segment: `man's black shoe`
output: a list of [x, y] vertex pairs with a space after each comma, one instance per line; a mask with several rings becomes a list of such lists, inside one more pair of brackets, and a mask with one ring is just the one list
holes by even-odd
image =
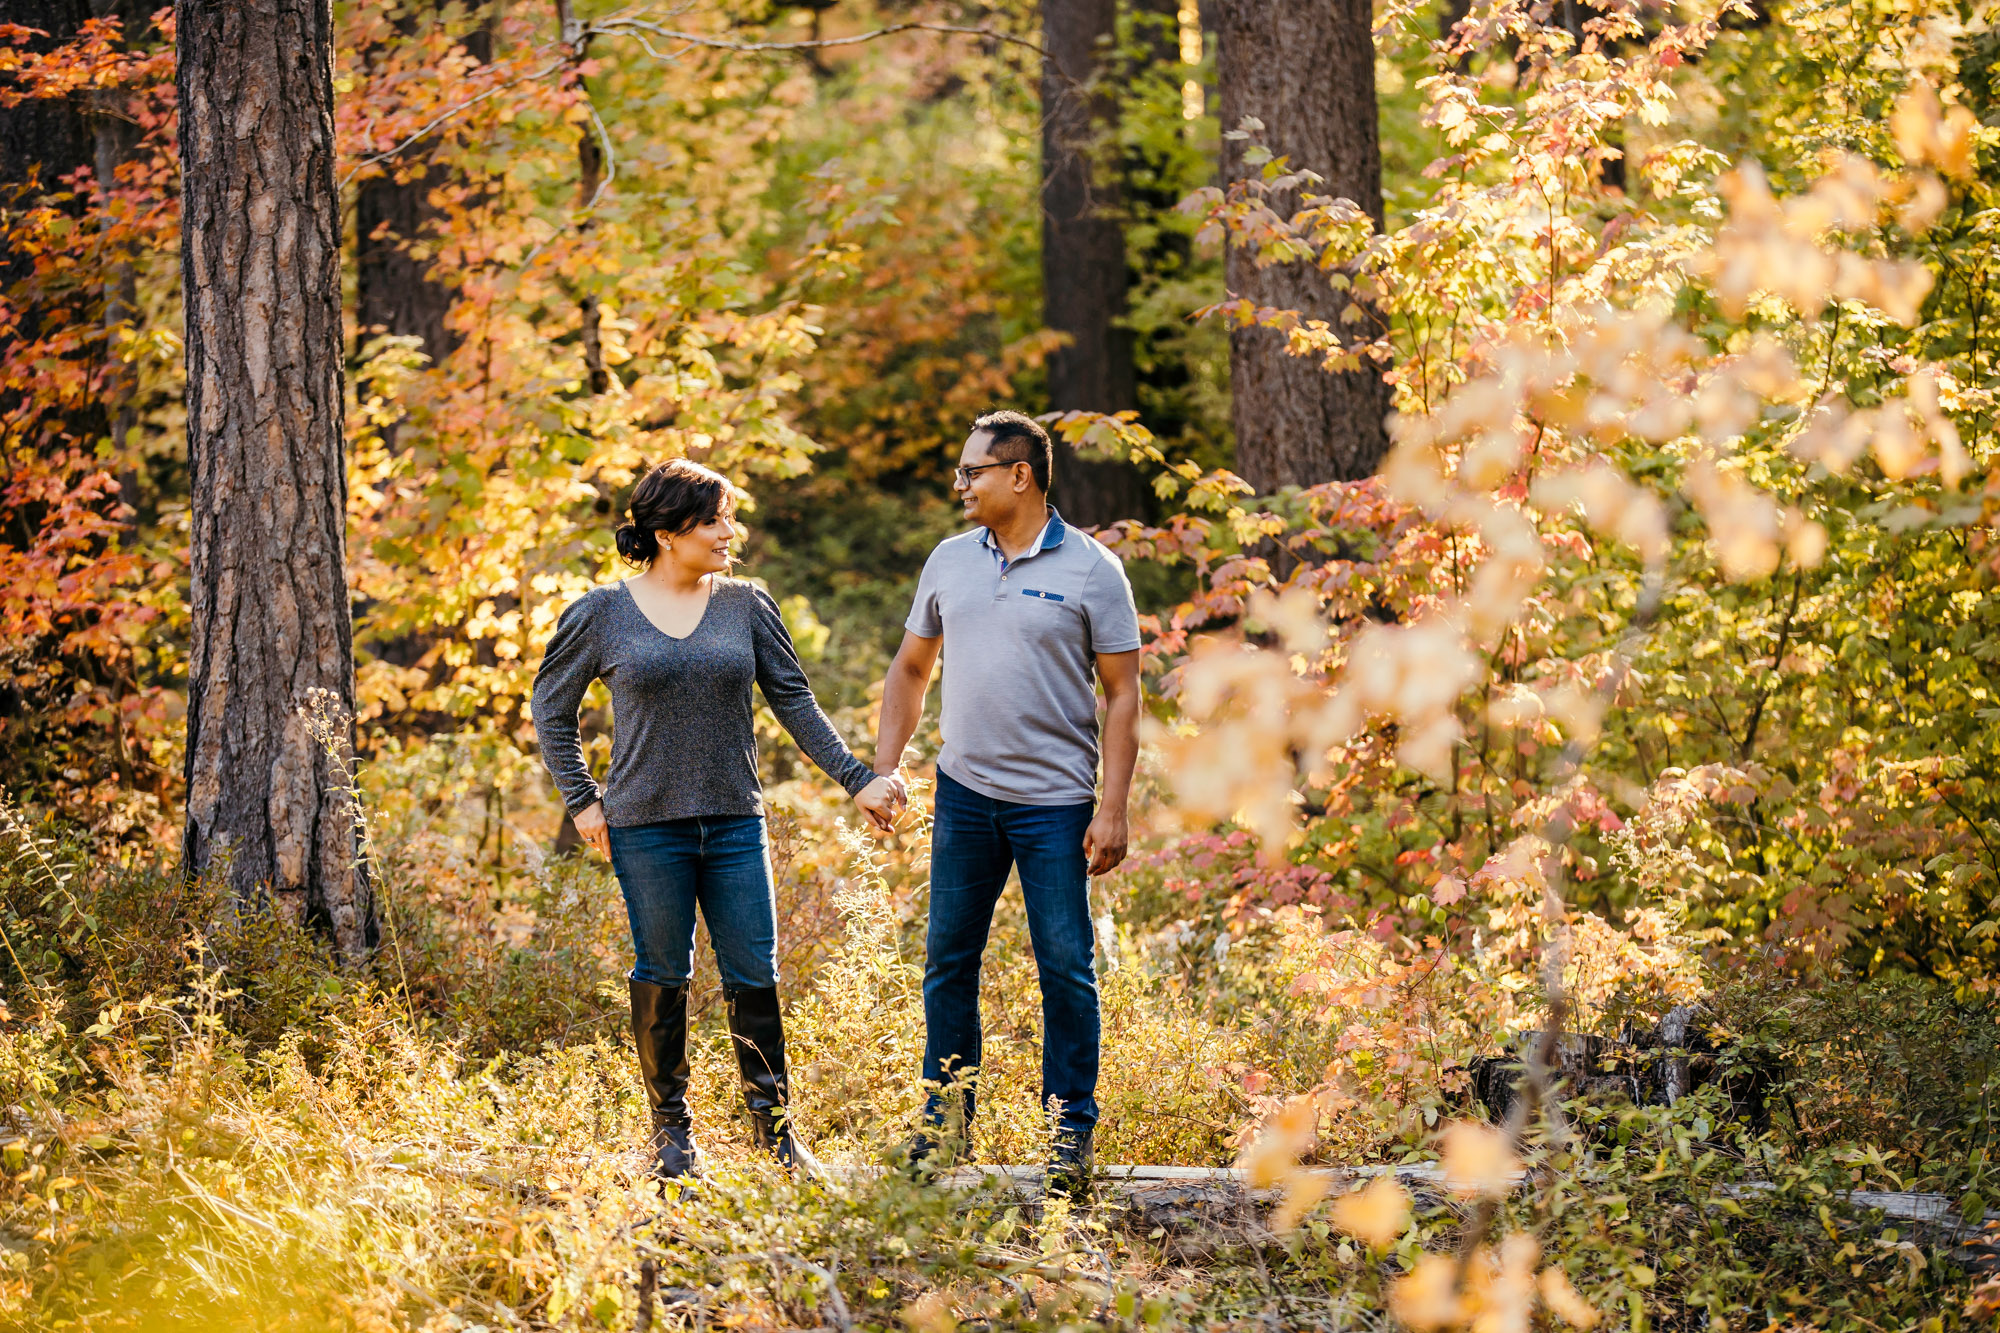
[[1045, 1195], [1063, 1195], [1073, 1202], [1082, 1202], [1089, 1197], [1094, 1166], [1091, 1130], [1061, 1131], [1057, 1133], [1045, 1174]]
[[653, 1174], [657, 1179], [668, 1180], [696, 1177], [701, 1174], [699, 1150], [694, 1141], [689, 1127], [656, 1121], [651, 1143], [654, 1155]]

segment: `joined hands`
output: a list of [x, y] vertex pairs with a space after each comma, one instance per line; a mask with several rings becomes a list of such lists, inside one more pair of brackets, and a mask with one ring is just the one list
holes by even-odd
[[907, 784], [899, 773], [880, 774], [870, 784], [854, 795], [854, 799], [876, 830], [885, 833], [892, 831], [896, 820], [909, 803]]
[[[884, 833], [892, 831], [896, 820], [909, 804], [907, 783], [900, 774], [879, 775], [867, 786], [854, 795], [854, 799], [875, 829]], [[601, 802], [596, 802], [574, 815], [574, 825], [582, 841], [601, 857], [608, 860], [610, 856], [609, 833]]]

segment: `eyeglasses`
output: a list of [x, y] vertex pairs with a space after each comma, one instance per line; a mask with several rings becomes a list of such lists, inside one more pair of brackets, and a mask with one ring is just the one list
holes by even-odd
[[979, 473], [992, 468], [1014, 466], [1015, 462], [994, 462], [986, 464], [970, 466], [960, 466], [956, 468], [954, 473], [956, 484], [963, 486], [969, 486], [973, 478]]

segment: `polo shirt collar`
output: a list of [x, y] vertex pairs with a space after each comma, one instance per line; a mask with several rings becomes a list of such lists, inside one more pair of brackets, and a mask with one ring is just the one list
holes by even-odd
[[[1014, 562], [1061, 546], [1065, 540], [1067, 528], [1058, 511], [1050, 505], [1048, 519], [1038, 539]], [[990, 528], [982, 527], [979, 531], [979, 543], [992, 551], [1006, 564], [1005, 556]]]

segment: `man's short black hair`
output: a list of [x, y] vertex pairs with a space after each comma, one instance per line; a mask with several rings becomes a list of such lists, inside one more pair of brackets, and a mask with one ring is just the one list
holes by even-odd
[[1031, 417], [1015, 410], [995, 410], [978, 415], [973, 424], [973, 431], [985, 431], [991, 438], [989, 452], [996, 461], [1028, 463], [1037, 486], [1046, 494], [1051, 490], [1053, 449], [1050, 437], [1042, 425]]

